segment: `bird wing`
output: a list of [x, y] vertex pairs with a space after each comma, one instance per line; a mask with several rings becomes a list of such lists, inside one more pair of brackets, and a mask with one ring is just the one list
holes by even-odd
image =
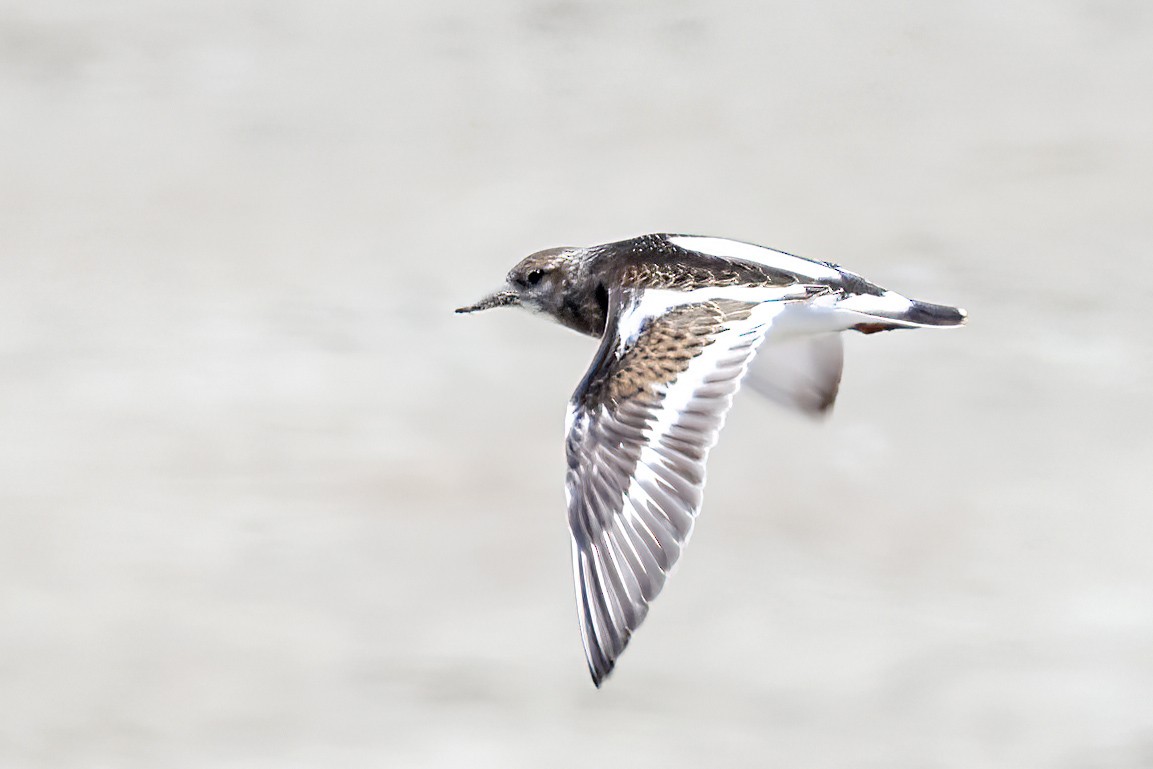
[[843, 364], [843, 345], [839, 332], [821, 332], [820, 333], [767, 340], [758, 350], [747, 374], [746, 384], [754, 391], [780, 405], [814, 416], [826, 413], [835, 401], [841, 380]]
[[707, 454], [715, 443], [729, 407], [758, 345], [782, 309], [826, 288], [797, 284], [778, 288], [708, 288], [689, 291], [612, 289], [609, 299], [609, 315], [599, 351], [570, 404], [568, 419], [566, 488], [580, 626], [590, 671], [597, 687], [609, 673], [664, 584], [689, 535], [701, 505]]

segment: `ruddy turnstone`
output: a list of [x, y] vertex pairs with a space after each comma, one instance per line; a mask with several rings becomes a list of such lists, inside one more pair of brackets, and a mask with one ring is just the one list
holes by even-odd
[[689, 536], [702, 503], [706, 459], [741, 382], [783, 405], [814, 415], [827, 411], [837, 395], [842, 369], [841, 331], [875, 332], [907, 328], [960, 326], [967, 315], [960, 309], [913, 300], [881, 288], [831, 263], [811, 260], [748, 243], [715, 237], [654, 234], [588, 248], [566, 247], [543, 250], [526, 257], [507, 274], [507, 286], [457, 313], [518, 305], [545, 314], [571, 329], [601, 339], [600, 348], [570, 401], [567, 418], [567, 500], [581, 636], [593, 681], [599, 688], [663, 586]]

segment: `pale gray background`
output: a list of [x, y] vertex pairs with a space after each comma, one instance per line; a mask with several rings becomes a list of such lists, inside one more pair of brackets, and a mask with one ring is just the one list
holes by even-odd
[[[0, 1], [0, 767], [910, 767], [1153, 767], [1153, 441], [1153, 325], [1149, 318], [1153, 214], [1153, 5], [1143, 0], [951, 3], [541, 2], [48, 2]], [[603, 691], [592, 689], [578, 644], [562, 492], [564, 406], [596, 343], [517, 311], [454, 317], [532, 249], [618, 239], [656, 230], [727, 235], [839, 262], [893, 289], [970, 309], [969, 329], [849, 338], [843, 395], [831, 419], [817, 425], [742, 397], [712, 461], [705, 512], [683, 564]]]

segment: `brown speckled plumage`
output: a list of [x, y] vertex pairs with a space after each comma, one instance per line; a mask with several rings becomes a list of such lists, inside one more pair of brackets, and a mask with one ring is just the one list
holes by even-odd
[[717, 300], [677, 307], [646, 324], [634, 343], [620, 355], [601, 380], [590, 384], [588, 394], [589, 402], [606, 399], [614, 403], [633, 397], [654, 401], [659, 397], [663, 388], [675, 380], [678, 374], [686, 369], [690, 361], [701, 353], [725, 327], [726, 323], [748, 317], [752, 304], [728, 300]]
[[621, 273], [620, 282], [623, 287], [642, 289], [667, 289], [684, 291], [707, 287], [750, 286], [777, 286], [795, 283], [795, 278], [786, 278], [767, 269], [754, 266], [730, 264], [705, 265], [701, 264], [688, 264], [672, 261], [661, 262], [647, 261], [628, 265]]

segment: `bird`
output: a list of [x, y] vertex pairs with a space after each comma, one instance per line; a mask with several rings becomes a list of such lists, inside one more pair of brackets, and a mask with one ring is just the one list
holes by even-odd
[[498, 307], [519, 306], [544, 315], [577, 332], [601, 340], [593, 361], [570, 399], [566, 417], [566, 496], [580, 632], [591, 679], [599, 689], [647, 614], [686, 544], [702, 506], [706, 461], [741, 384], [786, 407], [815, 417], [827, 413], [837, 397], [843, 367], [842, 331], [872, 334], [897, 329], [959, 327], [967, 321], [964, 309], [915, 300], [883, 288], [831, 262], [813, 260], [739, 240], [708, 236], [656, 233], [594, 246], [548, 248], [527, 256], [510, 270], [503, 287], [456, 313], [472, 313]]

